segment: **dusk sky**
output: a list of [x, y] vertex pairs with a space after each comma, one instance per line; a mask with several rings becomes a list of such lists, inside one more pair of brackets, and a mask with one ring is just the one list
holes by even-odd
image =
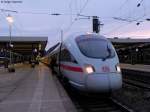
[[[128, 37], [135, 38], [150, 38], [150, 21], [146, 21], [145, 19], [150, 18], [150, 0], [15, 0], [18, 1], [22, 1], [22, 3], [4, 3], [5, 0], [0, 0], [0, 9], [10, 10], [17, 11], [17, 13], [13, 12], [4, 11], [0, 11], [0, 36], [9, 35], [9, 29], [8, 24], [5, 17], [9, 14], [14, 18], [12, 33], [13, 36], [48, 36], [48, 40], [49, 39], [47, 48], [51, 47], [59, 41], [60, 41], [60, 34], [61, 28], [64, 32], [64, 38], [66, 38], [65, 35], [75, 32], [92, 32], [92, 19], [82, 19], [83, 17], [78, 17], [77, 14], [80, 14], [90, 16], [98, 16], [100, 20], [104, 25], [101, 28], [100, 34], [109, 37], [117, 37], [124, 38]], [[50, 15], [54, 13], [58, 13], [63, 14], [58, 16]], [[122, 20], [113, 19], [114, 17], [123, 19]], [[137, 4], [141, 2], [141, 6], [137, 7]], [[136, 25], [139, 21], [140, 25]], [[16, 1], [14, 0], [7, 0], [9, 1]]]

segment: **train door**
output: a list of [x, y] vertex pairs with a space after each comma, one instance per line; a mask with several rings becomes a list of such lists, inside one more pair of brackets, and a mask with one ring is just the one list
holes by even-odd
[[68, 79], [70, 80], [68, 81], [72, 84], [82, 85], [84, 82], [83, 83], [84, 79], [83, 71], [80, 65], [70, 51], [65, 48], [61, 51], [60, 64], [61, 72], [63, 75], [64, 76]]

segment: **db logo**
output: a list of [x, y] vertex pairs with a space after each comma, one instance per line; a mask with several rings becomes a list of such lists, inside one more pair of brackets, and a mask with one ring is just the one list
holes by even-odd
[[103, 72], [110, 72], [110, 68], [107, 66], [103, 66], [102, 69]]

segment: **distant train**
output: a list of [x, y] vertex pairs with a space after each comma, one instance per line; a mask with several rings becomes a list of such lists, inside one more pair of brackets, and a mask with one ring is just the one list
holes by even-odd
[[58, 73], [63, 79], [67, 79], [68, 82], [73, 86], [78, 89], [83, 91], [96, 92], [112, 92], [112, 91], [120, 89], [122, 86], [122, 79], [121, 70], [120, 70], [118, 57], [114, 48], [110, 42], [103, 36], [93, 33], [89, 34], [83, 33], [84, 34], [80, 34], [76, 34], [70, 35], [67, 39], [60, 44], [51, 52], [45, 56], [44, 60], [43, 61], [52, 67], [52, 69]]

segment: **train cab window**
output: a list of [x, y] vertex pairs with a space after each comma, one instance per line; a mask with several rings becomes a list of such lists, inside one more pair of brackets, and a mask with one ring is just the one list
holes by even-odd
[[108, 57], [111, 58], [115, 56], [115, 50], [114, 50], [112, 45], [113, 44], [109, 43], [107, 45], [107, 50], [109, 53]]
[[77, 63], [77, 62], [71, 53], [66, 49], [65, 49], [61, 51], [61, 55], [60, 59], [61, 61], [65, 61], [70, 62]]
[[78, 46], [82, 54], [86, 56], [91, 58], [104, 59], [111, 58], [115, 56], [115, 52], [111, 44], [111, 43], [106, 40], [98, 38], [93, 37], [91, 38], [85, 38], [83, 35], [82, 37], [78, 37], [76, 40]]

